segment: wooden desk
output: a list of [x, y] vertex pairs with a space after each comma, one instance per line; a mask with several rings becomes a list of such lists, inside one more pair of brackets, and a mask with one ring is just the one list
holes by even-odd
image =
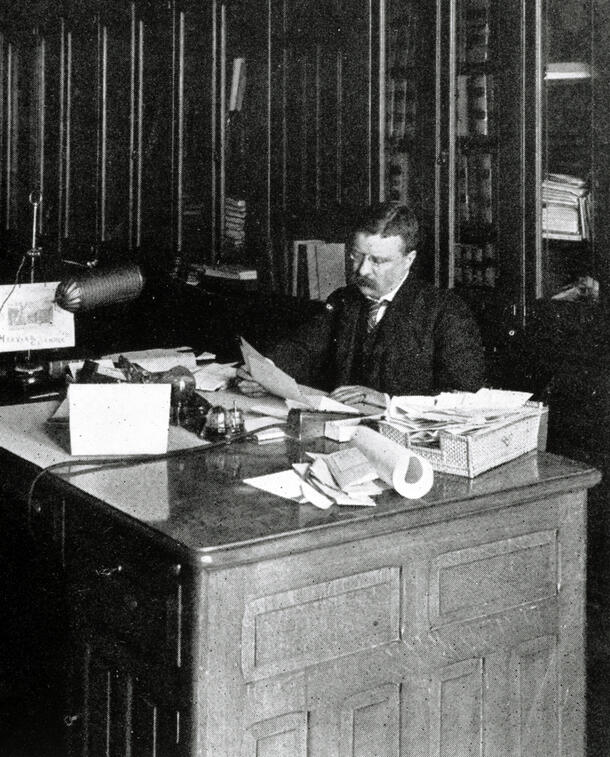
[[[535, 755], [573, 757], [584, 755], [584, 629], [586, 489], [600, 480], [596, 469], [549, 454], [531, 454], [474, 479], [437, 475], [432, 491], [423, 500], [407, 501], [390, 492], [381, 496], [375, 509], [336, 508], [326, 513], [254, 490], [241, 482], [244, 477], [284, 469], [303, 456], [305, 447], [291, 441], [263, 446], [243, 444], [192, 456], [126, 468], [44, 476], [27, 511], [24, 494], [38, 467], [24, 460], [24, 441], [40, 424], [49, 408], [39, 403], [29, 410], [30, 428], [19, 425], [15, 408], [4, 408], [0, 456], [5, 520], [29, 530], [37, 547], [55, 565], [66, 593], [70, 669], [66, 718], [71, 754], [236, 757], [321, 757], [423, 755]], [[49, 461], [38, 449], [39, 466]]]

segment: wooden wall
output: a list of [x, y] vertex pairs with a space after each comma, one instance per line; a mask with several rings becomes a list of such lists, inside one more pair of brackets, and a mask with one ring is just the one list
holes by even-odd
[[[303, 0], [62, 0], [29, 0], [0, 16], [0, 224], [6, 238], [29, 239], [31, 223], [30, 191], [39, 189], [43, 196], [39, 225], [46, 251], [83, 261], [112, 246], [129, 256], [140, 247], [160, 252], [171, 267], [174, 260], [211, 262], [222, 247], [224, 191], [235, 188], [235, 175], [248, 206], [246, 255], [261, 266], [262, 280], [270, 289], [287, 289], [290, 239], [335, 228], [337, 215], [380, 196], [379, 87], [379, 2]], [[232, 59], [246, 58], [247, 81], [241, 118], [242, 146], [236, 158], [227, 111]]]

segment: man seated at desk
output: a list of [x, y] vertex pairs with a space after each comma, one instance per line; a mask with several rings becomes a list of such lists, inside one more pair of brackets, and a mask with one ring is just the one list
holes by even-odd
[[[475, 391], [482, 386], [484, 378], [484, 357], [479, 329], [467, 305], [453, 292], [438, 289], [418, 278], [411, 270], [417, 254], [419, 224], [411, 208], [391, 203], [385, 203], [366, 209], [351, 231], [347, 243], [352, 275], [348, 285], [333, 292], [328, 299], [323, 313], [303, 325], [299, 332], [277, 344], [268, 356], [281, 369], [301, 384], [317, 387], [331, 392], [331, 396], [341, 402], [385, 405], [384, 395], [431, 395], [450, 390]], [[238, 373], [238, 387], [244, 394], [260, 394], [261, 388], [242, 367]]]

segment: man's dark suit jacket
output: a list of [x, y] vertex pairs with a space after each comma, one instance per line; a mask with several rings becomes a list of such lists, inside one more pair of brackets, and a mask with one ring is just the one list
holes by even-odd
[[452, 390], [477, 391], [484, 383], [484, 356], [478, 327], [467, 305], [454, 293], [428, 285], [410, 274], [388, 306], [384, 315], [372, 334], [366, 335], [366, 319], [369, 303], [354, 285], [332, 292], [327, 302], [325, 312], [303, 326], [299, 333], [277, 345], [270, 356], [277, 366], [303, 384], [330, 390], [343, 385], [363, 385], [391, 395], [430, 394]]

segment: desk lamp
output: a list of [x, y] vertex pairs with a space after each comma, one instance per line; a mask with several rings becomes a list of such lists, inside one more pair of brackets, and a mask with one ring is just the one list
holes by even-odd
[[[84, 312], [105, 306], [124, 303], [134, 300], [141, 294], [145, 281], [141, 268], [134, 264], [104, 270], [88, 271], [78, 276], [59, 283], [55, 293], [55, 303], [65, 310], [72, 313]], [[124, 357], [119, 359], [119, 367], [124, 369], [128, 381], [139, 383], [170, 383], [172, 387], [171, 393], [172, 403], [176, 423], [180, 424], [180, 417], [186, 406], [193, 405], [195, 393], [195, 378], [185, 369], [177, 368], [157, 373], [149, 373], [138, 366], [130, 363]], [[195, 403], [195, 409], [200, 412], [203, 402], [206, 413], [209, 407], [208, 403], [201, 399]]]
[[[46, 380], [47, 374], [47, 367], [41, 362], [33, 358], [31, 349], [28, 348], [26, 355], [24, 358], [17, 361], [14, 366], [14, 374], [16, 381], [25, 388], [34, 387]], [[32, 238], [31, 247], [25, 254], [30, 261], [29, 284], [35, 284], [35, 277], [36, 261], [40, 259], [42, 250], [37, 243], [37, 223], [38, 209], [42, 199], [42, 194], [38, 191], [32, 191], [29, 196], [29, 201], [33, 208], [32, 229]]]
[[55, 303], [65, 310], [72, 313], [82, 312], [109, 305], [125, 303], [135, 299], [142, 293], [145, 281], [141, 268], [135, 264], [110, 268], [104, 270], [90, 271], [84, 272], [81, 276], [68, 279], [59, 283], [55, 293]]

